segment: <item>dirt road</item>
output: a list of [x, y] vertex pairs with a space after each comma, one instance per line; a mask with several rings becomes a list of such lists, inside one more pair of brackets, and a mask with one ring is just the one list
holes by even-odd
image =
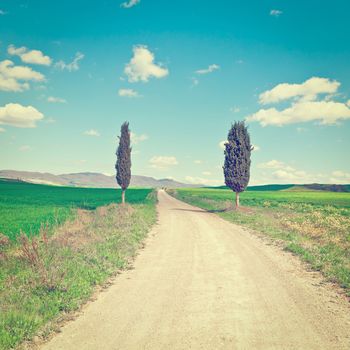
[[330, 286], [324, 285], [317, 273], [306, 272], [296, 258], [274, 246], [268, 245], [242, 229], [215, 216], [179, 201], [160, 191], [159, 196], [159, 222], [150, 235], [145, 248], [136, 259], [133, 270], [126, 271], [116, 278], [115, 283], [85, 308], [79, 317], [65, 326], [50, 342], [42, 347], [46, 350], [61, 350], [167, 349], [350, 349], [350, 308], [348, 302], [333, 291]]

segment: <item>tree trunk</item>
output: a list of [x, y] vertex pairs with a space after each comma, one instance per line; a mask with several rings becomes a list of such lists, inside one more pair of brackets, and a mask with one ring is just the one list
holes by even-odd
[[122, 204], [125, 204], [125, 190], [122, 190]]
[[239, 207], [239, 192], [236, 192], [236, 197], [235, 204], [237, 210]]

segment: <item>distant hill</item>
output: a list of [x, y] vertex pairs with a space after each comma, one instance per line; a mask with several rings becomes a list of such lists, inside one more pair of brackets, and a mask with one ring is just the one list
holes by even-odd
[[[13, 179], [27, 182], [60, 186], [90, 187], [101, 188], [116, 188], [118, 187], [114, 176], [108, 176], [100, 173], [88, 172], [55, 175], [50, 173], [30, 172], [26, 171], [0, 170], [0, 178]], [[320, 191], [343, 192], [350, 192], [350, 185], [322, 184], [306, 184], [302, 185], [290, 184], [269, 184], [271, 185], [248, 186], [247, 191]], [[152, 177], [132, 175], [130, 187], [157, 188], [165, 187], [169, 188], [192, 187], [202, 187], [204, 186], [183, 183], [170, 179], [156, 179]], [[228, 188], [225, 186], [219, 186], [218, 188]]]
[[[99, 173], [87, 172], [55, 175], [50, 173], [30, 172], [24, 171], [4, 170], [0, 170], [0, 178], [13, 179], [32, 183], [53, 185], [60, 186], [90, 187], [101, 188], [116, 188], [118, 187], [114, 176], [109, 176]], [[156, 188], [165, 187], [171, 188], [188, 187], [200, 187], [197, 185], [192, 185], [179, 182], [169, 179], [156, 179], [152, 177], [132, 175], [130, 187]]]
[[[332, 184], [318, 184], [304, 184], [300, 185], [292, 184], [276, 184], [266, 185], [252, 186], [248, 186], [247, 191], [319, 191], [342, 192], [350, 192], [350, 185], [344, 184], [346, 185]], [[228, 189], [226, 186], [220, 186], [216, 188]]]

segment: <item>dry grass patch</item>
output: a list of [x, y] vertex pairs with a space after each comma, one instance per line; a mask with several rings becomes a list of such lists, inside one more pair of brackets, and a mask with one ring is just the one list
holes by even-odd
[[43, 226], [37, 236], [30, 238], [22, 234], [19, 242], [0, 249], [2, 256], [0, 275], [0, 349], [9, 349], [16, 346], [24, 340], [30, 340], [41, 328], [41, 335], [46, 336], [51, 330], [46, 325], [65, 314], [75, 310], [90, 297], [95, 287], [105, 281], [119, 269], [125, 268], [140, 246], [147, 233], [156, 220], [155, 198], [147, 198], [144, 204], [130, 205], [123, 206], [112, 204], [94, 211], [79, 210], [74, 220], [67, 222], [61, 226], [52, 235], [49, 229]]

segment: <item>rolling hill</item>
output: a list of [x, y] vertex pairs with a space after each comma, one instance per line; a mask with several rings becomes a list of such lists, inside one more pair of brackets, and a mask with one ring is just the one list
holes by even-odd
[[[0, 178], [13, 179], [27, 182], [60, 186], [92, 187], [99, 188], [116, 188], [118, 187], [114, 176], [110, 176], [99, 173], [87, 172], [56, 175], [48, 173], [8, 170], [0, 170]], [[130, 182], [130, 187], [156, 188], [165, 187], [171, 188], [188, 187], [198, 187], [198, 185], [191, 185], [183, 183], [170, 179], [156, 179], [152, 177], [133, 175]]]

